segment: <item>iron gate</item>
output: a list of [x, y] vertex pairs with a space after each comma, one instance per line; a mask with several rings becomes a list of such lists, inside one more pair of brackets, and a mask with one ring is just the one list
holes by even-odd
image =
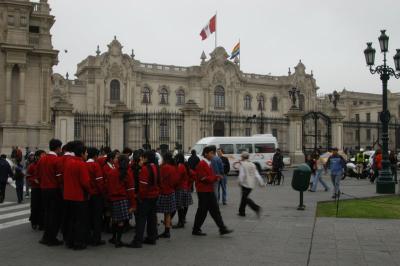
[[110, 115], [102, 114], [76, 113], [74, 115], [74, 139], [83, 141], [87, 146], [91, 147], [95, 147], [99, 148], [110, 145], [110, 131], [111, 119]]
[[305, 154], [310, 154], [313, 150], [318, 149], [322, 152], [326, 152], [331, 146], [331, 119], [326, 115], [321, 112], [310, 112], [303, 116], [303, 130], [302, 134], [303, 140], [303, 149]]

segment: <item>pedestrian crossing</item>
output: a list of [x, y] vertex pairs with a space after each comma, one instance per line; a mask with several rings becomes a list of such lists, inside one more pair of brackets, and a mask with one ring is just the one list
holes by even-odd
[[0, 230], [1, 230], [9, 228], [20, 225], [29, 223], [30, 209], [30, 203], [20, 204], [19, 204], [15, 202], [5, 202], [1, 204], [0, 205]]

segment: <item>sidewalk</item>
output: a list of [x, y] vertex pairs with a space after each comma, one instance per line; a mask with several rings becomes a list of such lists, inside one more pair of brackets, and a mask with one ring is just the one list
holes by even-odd
[[[240, 198], [240, 191], [235, 178], [230, 178], [228, 190], [229, 197], [227, 206], [221, 206], [222, 215], [227, 226], [235, 230], [232, 235], [220, 237], [216, 226], [209, 215], [202, 229], [209, 235], [205, 237], [195, 237], [190, 234], [196, 208], [194, 204], [189, 210], [186, 229], [172, 230], [172, 239], [158, 241], [157, 246], [145, 246], [140, 251], [126, 248], [116, 249], [110, 245], [95, 248], [91, 247], [84, 251], [74, 252], [63, 247], [50, 248], [37, 244], [42, 233], [31, 231], [29, 223], [1, 230], [0, 245], [0, 257], [4, 265], [100, 265], [248, 265], [394, 265], [400, 258], [399, 252], [400, 248], [400, 220], [370, 220], [323, 218], [315, 219], [316, 202], [330, 199], [332, 193], [320, 191], [313, 193], [305, 192], [304, 202], [306, 206], [306, 211], [296, 211], [300, 194], [292, 190], [290, 183], [292, 174], [289, 170], [285, 175], [285, 182], [283, 186], [271, 186], [256, 189], [250, 197], [263, 208], [263, 214], [259, 220], [251, 210], [247, 210], [247, 218], [237, 217], [237, 211]], [[343, 182], [342, 192], [359, 197], [375, 196], [375, 186], [364, 180], [347, 180]], [[129, 242], [133, 236], [133, 231], [123, 235], [124, 242]], [[103, 239], [108, 239], [110, 235], [104, 235]], [[195, 204], [197, 200], [194, 194]], [[159, 231], [164, 230], [160, 226]]]

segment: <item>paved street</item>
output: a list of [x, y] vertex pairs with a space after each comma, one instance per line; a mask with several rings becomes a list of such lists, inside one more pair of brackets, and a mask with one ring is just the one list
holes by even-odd
[[[0, 206], [0, 251], [1, 265], [133, 265], [206, 265], [360, 265], [396, 265], [400, 258], [400, 220], [370, 220], [325, 218], [315, 219], [315, 207], [317, 201], [330, 199], [331, 194], [327, 192], [305, 193], [306, 211], [297, 211], [298, 194], [291, 189], [290, 182], [291, 172], [285, 172], [286, 180], [283, 186], [270, 186], [264, 189], [259, 188], [251, 194], [252, 198], [263, 207], [263, 214], [260, 220], [249, 209], [246, 218], [236, 216], [240, 193], [236, 180], [232, 177], [229, 183], [229, 205], [220, 207], [227, 225], [236, 231], [230, 236], [220, 237], [217, 228], [209, 216], [202, 230], [209, 234], [206, 238], [192, 237], [191, 230], [195, 208], [189, 210], [187, 227], [182, 230], [173, 230], [171, 240], [160, 240], [156, 246], [145, 246], [141, 251], [126, 248], [116, 249], [111, 245], [75, 252], [62, 247], [50, 248], [37, 244], [42, 233], [32, 231], [26, 220], [29, 214], [28, 204], [18, 205], [9, 202], [15, 201], [15, 192], [8, 187], [7, 203]], [[359, 197], [374, 195], [375, 187], [366, 181], [346, 180], [342, 192]], [[124, 234], [124, 240], [128, 242], [132, 239], [133, 233]], [[109, 239], [108, 234], [103, 239]]]

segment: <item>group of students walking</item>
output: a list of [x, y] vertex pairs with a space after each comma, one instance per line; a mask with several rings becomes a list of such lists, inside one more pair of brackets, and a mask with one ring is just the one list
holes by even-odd
[[[189, 206], [193, 204], [192, 194], [194, 185], [198, 196], [198, 207], [195, 217], [192, 234], [196, 236], [206, 235], [201, 229], [208, 212], [217, 224], [221, 235], [232, 233], [223, 222], [213, 185], [224, 177], [212, 171], [211, 164], [216, 152], [215, 146], [205, 147], [202, 154], [203, 159], [189, 165], [182, 154], [173, 155], [167, 151], [162, 157], [162, 164], [157, 163], [159, 159], [154, 151], [124, 149], [122, 153], [105, 148], [101, 152], [95, 148], [88, 148], [80, 141], [70, 142], [63, 146], [60, 140], [52, 139], [49, 143], [49, 153], [40, 150], [36, 151], [34, 161], [27, 170], [27, 178], [31, 187], [31, 225], [34, 230], [43, 230], [43, 236], [39, 243], [49, 246], [65, 245], [69, 248], [76, 250], [84, 249], [89, 245], [96, 246], [106, 244], [101, 235], [104, 228], [110, 227], [113, 235], [109, 242], [118, 247], [126, 246], [134, 248], [141, 248], [143, 244], [155, 245], [159, 238], [170, 238], [173, 217], [178, 213], [178, 222], [173, 228], [184, 228], [186, 221], [186, 216]], [[121, 237], [133, 216], [135, 223], [135, 236], [129, 244], [122, 243]], [[157, 213], [163, 214], [164, 232], [158, 235]], [[259, 213], [259, 209], [248, 198], [249, 191], [243, 200]], [[63, 241], [58, 238], [59, 231], [62, 233]]]

